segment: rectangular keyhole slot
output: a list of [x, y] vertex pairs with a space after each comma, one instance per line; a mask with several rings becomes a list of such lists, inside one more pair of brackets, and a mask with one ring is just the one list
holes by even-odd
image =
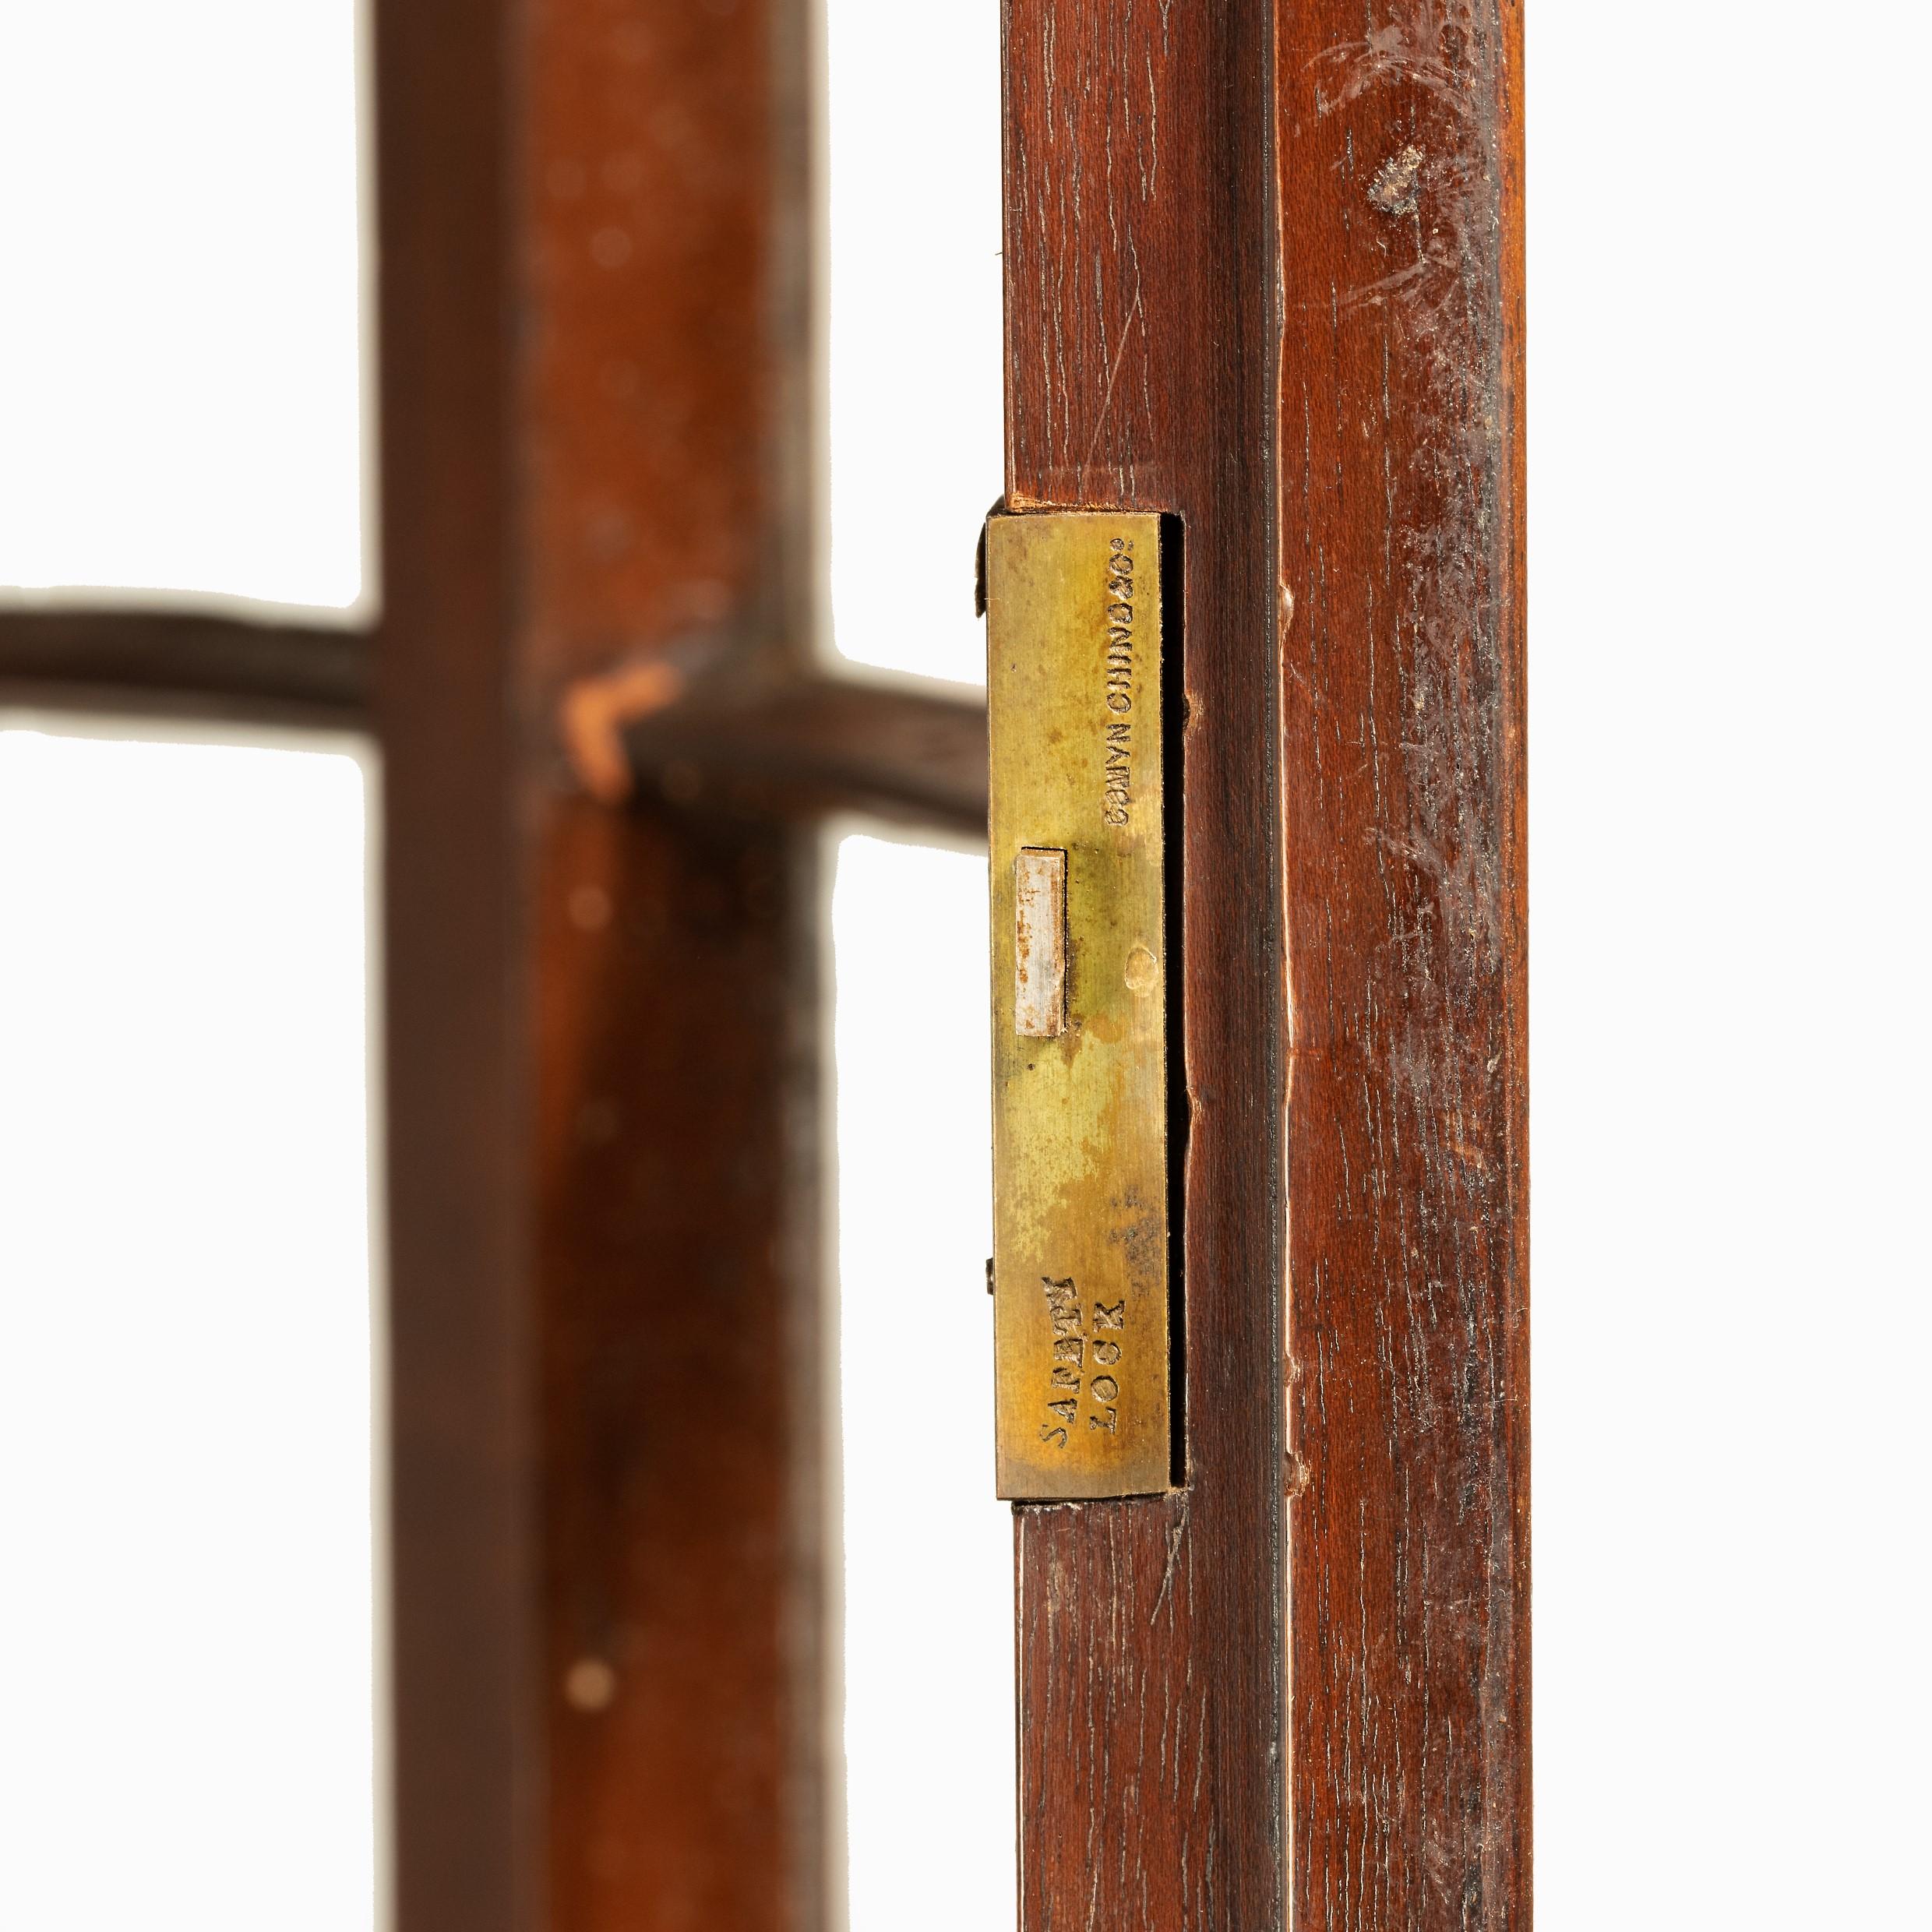
[[1019, 1035], [1034, 1038], [1055, 1038], [1064, 1031], [1066, 1003], [1066, 853], [1059, 849], [1025, 848], [1015, 858], [1015, 1027]]

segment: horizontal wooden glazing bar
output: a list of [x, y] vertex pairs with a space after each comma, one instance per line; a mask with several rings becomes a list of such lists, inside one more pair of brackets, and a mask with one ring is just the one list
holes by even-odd
[[122, 608], [38, 607], [23, 603], [0, 608], [0, 696], [73, 709], [355, 727], [367, 721], [375, 639], [370, 629], [289, 620], [259, 622], [221, 615]]

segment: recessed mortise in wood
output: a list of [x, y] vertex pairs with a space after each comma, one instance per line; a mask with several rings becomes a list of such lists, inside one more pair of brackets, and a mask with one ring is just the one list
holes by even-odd
[[1021, 1035], [1042, 1038], [1056, 1037], [1063, 1031], [1065, 1005], [1066, 855], [1063, 851], [1031, 848], [1021, 849], [1014, 862], [1015, 942], [1014, 960], [1015, 1031]]
[[995, 516], [987, 531], [995, 1024], [995, 1296], [999, 1493], [1028, 1501], [1126, 1496], [1165, 1491], [1172, 1475], [1165, 1008], [1162, 998], [1165, 915], [1158, 516], [1145, 513], [1054, 512]]

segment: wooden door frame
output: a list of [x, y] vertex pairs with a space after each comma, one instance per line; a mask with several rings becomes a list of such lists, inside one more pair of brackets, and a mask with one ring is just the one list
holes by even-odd
[[1163, 0], [1007, 0], [1008, 500], [1014, 507], [1121, 505], [1173, 512], [1186, 531], [1181, 747], [1183, 996], [1183, 1293], [1188, 1483], [1168, 1497], [1019, 1510], [1022, 1924], [1401, 1928], [1527, 1925], [1530, 1901], [1524, 881], [1521, 19], [1511, 0], [1450, 9], [1424, 0], [1179, 6]]
[[[827, 1897], [817, 1387], [816, 817], [851, 806], [956, 831], [983, 818], [984, 718], [949, 697], [827, 681], [812, 655], [808, 0], [378, 0], [384, 616], [375, 633], [99, 610], [0, 613], [0, 687], [38, 702], [375, 727], [384, 755], [398, 1927], [404, 1932], [820, 1926]], [[1525, 950], [1521, 21], [1517, 0], [1005, 0], [1008, 506], [1129, 505], [1179, 520], [1181, 961], [1177, 1234], [1186, 1483], [1165, 1497], [1017, 1512], [1023, 1927], [1523, 1928], [1530, 1922]]]

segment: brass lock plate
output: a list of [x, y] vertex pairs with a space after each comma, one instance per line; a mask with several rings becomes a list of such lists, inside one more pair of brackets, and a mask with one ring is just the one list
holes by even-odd
[[993, 1038], [994, 1257], [998, 1493], [1012, 1500], [1077, 1499], [1151, 1493], [1170, 1486], [1171, 1442], [1160, 519], [1155, 513], [1082, 511], [995, 516], [986, 533]]

